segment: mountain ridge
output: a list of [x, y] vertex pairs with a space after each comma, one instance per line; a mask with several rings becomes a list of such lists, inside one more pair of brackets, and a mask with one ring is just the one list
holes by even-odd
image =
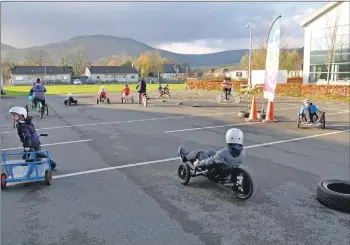
[[15, 48], [10, 45], [1, 43], [1, 55], [5, 57], [11, 57], [15, 60], [21, 59], [27, 55], [30, 50], [38, 50], [43, 49], [49, 54], [50, 58], [56, 61], [61, 57], [68, 54], [78, 47], [81, 47], [85, 49], [90, 60], [95, 61], [102, 58], [107, 58], [113, 55], [117, 55], [121, 53], [125, 53], [129, 56], [136, 58], [142, 53], [149, 51], [158, 51], [160, 55], [164, 58], [175, 60], [182, 63], [187, 62], [192, 67], [220, 66], [221, 65], [239, 63], [242, 56], [250, 50], [247, 49], [229, 50], [206, 54], [180, 54], [152, 47], [146, 44], [128, 37], [118, 37], [107, 35], [96, 34], [94, 35], [79, 35], [64, 41], [46, 44], [46, 45], [23, 48]]

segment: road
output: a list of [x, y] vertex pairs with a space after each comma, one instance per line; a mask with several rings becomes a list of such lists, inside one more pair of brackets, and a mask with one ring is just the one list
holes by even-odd
[[[350, 240], [350, 215], [328, 209], [315, 200], [317, 182], [325, 178], [337, 178], [349, 180], [349, 105], [338, 102], [315, 102], [326, 114], [327, 126], [325, 130], [315, 128], [297, 129], [295, 119], [297, 111], [301, 104], [300, 99], [278, 98], [275, 103], [275, 115], [279, 122], [273, 123], [249, 123], [237, 116], [237, 112], [247, 108], [246, 98], [239, 104], [229, 104], [219, 105], [213, 102], [215, 95], [211, 93], [202, 93], [196, 98], [198, 107], [194, 107], [194, 93], [182, 92], [182, 105], [177, 105], [178, 95], [164, 101], [151, 99], [147, 108], [134, 104], [120, 104], [119, 94], [111, 94], [112, 104], [97, 104], [94, 95], [78, 96], [79, 106], [64, 107], [62, 96], [48, 96], [49, 116], [40, 119], [38, 114], [32, 113], [36, 127], [40, 133], [48, 133], [49, 137], [42, 139], [42, 143], [60, 167], [53, 173], [54, 179], [51, 186], [46, 186], [41, 182], [10, 185], [1, 194], [1, 244], [8, 245], [99, 245], [131, 245], [135, 244], [150, 245], [164, 244], [171, 245], [184, 244], [188, 245], [283, 244], [348, 245]], [[189, 186], [182, 186], [175, 175], [178, 162], [176, 152], [180, 144], [189, 150], [206, 149], [219, 149], [225, 146], [225, 131], [231, 127], [237, 127], [244, 131], [247, 156], [244, 166], [252, 175], [256, 187], [253, 197], [246, 201], [240, 201], [226, 188], [216, 185], [201, 177], [192, 179]], [[1, 99], [0, 112], [1, 147], [4, 152], [12, 151], [21, 146], [14, 131], [8, 110], [12, 106], [26, 103], [25, 98]]]

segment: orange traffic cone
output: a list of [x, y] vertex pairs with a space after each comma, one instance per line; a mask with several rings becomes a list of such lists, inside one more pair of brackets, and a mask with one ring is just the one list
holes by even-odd
[[258, 120], [257, 111], [256, 98], [257, 97], [253, 96], [252, 101], [250, 114], [248, 119], [246, 120], [249, 121], [261, 121], [259, 120]]
[[268, 103], [267, 109], [266, 116], [264, 121], [267, 122], [275, 122], [278, 121], [274, 119], [274, 110], [273, 103], [274, 102], [270, 101]]

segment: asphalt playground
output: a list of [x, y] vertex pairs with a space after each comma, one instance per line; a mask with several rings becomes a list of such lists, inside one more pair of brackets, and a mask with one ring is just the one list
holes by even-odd
[[[181, 92], [180, 97], [174, 93], [171, 99], [155, 99], [152, 94], [147, 108], [137, 104], [120, 104], [120, 94], [110, 94], [111, 104], [96, 104], [96, 95], [77, 95], [79, 105], [69, 107], [64, 106], [62, 96], [47, 96], [49, 115], [40, 120], [39, 113], [32, 113], [37, 130], [50, 136], [41, 139], [44, 149], [49, 150], [52, 157], [59, 165], [53, 173], [54, 178], [51, 186], [46, 186], [41, 182], [14, 184], [1, 191], [1, 245], [178, 245], [231, 245], [236, 244], [253, 245], [294, 245], [298, 244], [317, 245], [348, 245], [350, 240], [350, 215], [326, 208], [315, 199], [317, 182], [326, 178], [336, 178], [349, 180], [349, 104], [331, 101], [313, 101], [318, 107], [326, 112], [326, 129], [296, 127], [296, 114], [301, 104], [300, 98], [277, 98], [274, 104], [276, 123], [264, 123], [248, 122], [236, 115], [239, 110], [247, 110], [247, 97], [239, 104], [216, 104], [214, 93], [201, 93], [196, 97], [194, 92]], [[241, 201], [228, 189], [201, 177], [193, 178], [188, 186], [182, 186], [177, 177], [177, 147], [182, 144], [187, 150], [210, 149], [217, 150], [225, 146], [225, 132], [232, 126], [244, 131], [247, 157], [242, 166], [250, 172], [254, 180], [255, 192], [249, 200]], [[21, 151], [21, 145], [12, 125], [11, 117], [7, 112], [13, 105], [26, 105], [26, 98], [8, 98], [0, 100], [0, 116], [1, 148], [3, 152]], [[263, 101], [258, 97], [258, 109]]]

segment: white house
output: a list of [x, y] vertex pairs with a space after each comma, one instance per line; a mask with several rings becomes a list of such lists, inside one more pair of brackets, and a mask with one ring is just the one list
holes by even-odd
[[176, 64], [164, 64], [163, 69], [163, 73], [161, 74], [162, 78], [166, 80], [167, 79], [174, 79], [177, 75], [179, 76], [183, 76], [185, 75], [187, 71], [183, 69], [183, 67]]
[[131, 82], [138, 82], [139, 78], [138, 72], [133, 67], [111, 66], [90, 66], [85, 69], [85, 71], [84, 75], [91, 79], [95, 82], [119, 82], [124, 83]]
[[64, 66], [13, 66], [11, 69], [11, 81], [13, 85], [22, 85], [33, 84], [36, 80], [38, 78], [45, 82], [56, 83], [70, 83], [71, 75], [71, 68]]
[[[350, 10], [350, 2], [329, 2], [305, 18], [299, 25], [305, 28], [304, 45], [303, 79], [303, 84], [312, 83], [322, 84], [327, 82], [327, 67], [329, 63], [326, 59], [331, 58], [331, 69], [330, 84], [349, 84], [350, 80], [350, 22], [349, 18]], [[336, 36], [333, 42], [332, 40], [332, 36]], [[333, 43], [335, 48], [331, 48]]]
[[226, 71], [226, 76], [230, 77], [233, 80], [235, 80], [248, 79], [248, 75], [249, 75], [247, 70], [237, 69], [239, 70], [231, 70], [227, 72]]

